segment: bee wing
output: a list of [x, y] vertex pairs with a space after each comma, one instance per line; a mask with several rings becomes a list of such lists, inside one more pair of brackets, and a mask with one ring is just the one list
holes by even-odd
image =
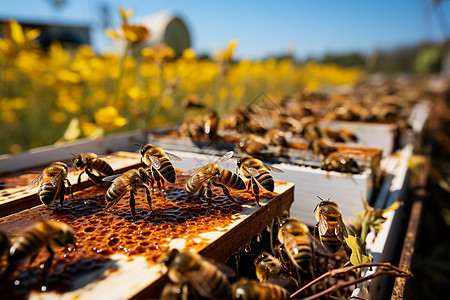
[[151, 155], [147, 157], [150, 159], [150, 160], [153, 167], [158, 170], [159, 168], [160, 170], [161, 165], [160, 160], [155, 156], [151, 156]]
[[348, 233], [345, 225], [342, 219], [342, 217], [340, 217], [336, 227], [335, 229], [335, 233], [338, 238], [341, 242], [343, 242], [345, 241], [344, 237], [348, 237]]
[[174, 161], [181, 161], [182, 159], [178, 156], [174, 154], [169, 152], [165, 152], [165, 155], [170, 159]]
[[223, 273], [226, 277], [231, 278], [235, 276], [236, 276], [236, 271], [235, 273], [234, 269], [227, 265], [214, 260], [207, 258], [203, 258], [209, 261], [212, 264], [217, 267], [218, 270]]
[[111, 182], [113, 181], [119, 177], [120, 177], [124, 174], [113, 174], [115, 175], [108, 176], [103, 178], [102, 181], [107, 182]]
[[212, 177], [213, 177], [213, 175], [207, 174], [202, 174], [198, 176], [194, 176], [192, 180], [193, 180], [193, 184], [198, 184], [206, 181]]
[[[199, 294], [203, 297], [204, 297], [208, 298], [211, 294], [213, 292], [212, 288], [216, 287], [209, 282], [211, 281], [205, 280], [205, 273], [203, 272], [189, 272], [188, 280]], [[212, 268], [216, 268], [218, 273], [219, 272], [226, 276], [228, 276], [222, 270], [222, 269], [226, 270], [225, 265], [221, 265], [214, 261], [212, 261], [208, 259], [202, 258], [206, 260], [207, 261], [203, 263], [209, 263], [213, 265]], [[234, 272], [230, 267], [230, 270], [225, 272], [229, 272], [232, 278], [235, 274]]]
[[39, 183], [42, 179], [44, 174], [42, 173], [37, 176], [28, 184], [28, 189], [33, 188], [39, 185]]
[[218, 164], [228, 160], [234, 155], [234, 151], [230, 151], [228, 152], [223, 156], [213, 163]]
[[193, 175], [203, 168], [204, 167], [200, 167], [198, 168], [190, 169], [183, 172], [182, 175]]
[[284, 171], [274, 166], [264, 164], [265, 167], [270, 171], [272, 171], [278, 173], [284, 173]]
[[324, 218], [323, 217], [319, 217], [319, 221], [317, 225], [318, 227], [319, 235], [322, 236], [326, 234], [328, 229], [328, 224]]
[[258, 175], [259, 175], [259, 173], [257, 169], [252, 167], [245, 167], [247, 166], [244, 167], [245, 169], [250, 175], [254, 177]]
[[59, 174], [57, 174], [52, 178], [51, 182], [54, 187], [57, 188], [61, 181], [62, 176], [63, 172], [63, 170], [62, 170], [57, 173]]
[[321, 243], [318, 238], [313, 235], [309, 233], [307, 233], [308, 238], [314, 250], [314, 252], [316, 252], [322, 255], [327, 256], [332, 256], [333, 254], [332, 250], [328, 247]]

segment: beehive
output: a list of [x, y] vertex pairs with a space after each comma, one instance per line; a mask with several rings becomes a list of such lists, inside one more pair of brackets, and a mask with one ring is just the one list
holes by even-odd
[[[90, 187], [84, 176], [82, 185], [85, 189], [74, 193], [74, 199], [67, 198], [64, 208], [60, 207], [59, 202], [52, 204], [49, 209], [41, 205], [3, 217], [0, 221], [0, 228], [6, 231], [11, 238], [15, 237], [27, 226], [39, 219], [56, 219], [67, 223], [76, 230], [77, 249], [67, 253], [57, 249], [52, 272], [45, 281], [41, 280], [37, 266], [45, 260], [47, 256], [43, 250], [32, 265], [21, 269], [15, 282], [4, 285], [1, 292], [22, 296], [30, 293], [30, 299], [55, 299], [68, 298], [87, 299], [108, 297], [108, 299], [145, 298], [158, 293], [162, 283], [160, 261], [171, 248], [190, 249], [212, 258], [223, 261], [236, 252], [254, 235], [258, 234], [271, 220], [288, 210], [293, 200], [293, 184], [277, 180], [275, 192], [265, 194], [259, 208], [254, 202], [252, 195], [246, 192], [231, 192], [235, 199], [243, 203], [241, 207], [228, 200], [215, 188], [214, 207], [207, 211], [206, 201], [186, 196], [183, 188], [188, 177], [181, 175], [182, 169], [176, 168], [178, 181], [174, 184], [167, 184], [165, 193], [154, 191], [152, 203], [153, 211], [149, 210], [143, 188], [136, 196], [137, 217], [133, 220], [130, 215], [127, 195], [115, 206], [107, 211], [102, 210], [105, 206], [105, 188], [96, 186]], [[2, 205], [13, 204], [18, 201], [31, 202], [27, 208], [34, 206], [33, 198], [37, 200], [36, 190], [27, 190], [26, 185], [36, 174], [28, 174], [23, 171], [20, 177], [2, 177], [5, 187], [1, 192]], [[139, 156], [135, 153], [116, 153], [106, 159], [115, 170], [122, 170], [139, 165]], [[69, 177], [70, 182], [76, 182], [76, 176], [72, 173]], [[6, 206], [0, 206], [3, 212]]]

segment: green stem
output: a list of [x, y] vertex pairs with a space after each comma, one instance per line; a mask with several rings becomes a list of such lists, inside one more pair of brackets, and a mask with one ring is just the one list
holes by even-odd
[[130, 45], [127, 43], [123, 54], [120, 61], [119, 68], [119, 75], [116, 82], [114, 90], [114, 97], [112, 105], [117, 105], [117, 104], [119, 100], [119, 94], [121, 82], [124, 74], [124, 69], [125, 61], [128, 55], [130, 49]]

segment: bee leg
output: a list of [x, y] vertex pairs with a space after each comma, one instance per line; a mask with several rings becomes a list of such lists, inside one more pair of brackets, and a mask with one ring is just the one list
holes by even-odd
[[69, 180], [67, 179], [65, 179], [65, 181], [67, 184], [70, 190], [70, 193], [72, 200], [75, 200], [73, 195], [72, 186]]
[[162, 190], [161, 183], [162, 179], [159, 172], [152, 166], [152, 172], [155, 180], [157, 184], [158, 189], [161, 190]]
[[260, 206], [261, 206], [259, 202], [260, 198], [259, 193], [260, 195], [260, 190], [255, 178], [252, 175], [251, 180], [252, 193], [253, 193], [255, 197], [255, 201], [259, 207]]
[[212, 190], [210, 184], [210, 182], [208, 182], [206, 186], [205, 195], [205, 196], [207, 199], [208, 206], [208, 210], [209, 210], [212, 204], [212, 199], [213, 195]]
[[64, 181], [61, 185], [59, 198], [61, 206], [62, 207], [64, 207], [65, 190], [66, 189]]
[[81, 182], [81, 175], [86, 171], [84, 171], [80, 173], [78, 177], [76, 189], [78, 191], [79, 190], [79, 186]]
[[29, 261], [29, 265], [31, 265], [36, 258], [38, 256], [39, 252], [30, 257]]
[[53, 261], [54, 255], [54, 253], [51, 247], [48, 245], [46, 248], [50, 255], [46, 262], [45, 263], [43, 268], [43, 272], [44, 278]]
[[230, 192], [226, 186], [219, 183], [213, 183], [213, 185], [217, 186], [222, 188], [223, 193], [228, 197], [228, 199], [235, 203], [239, 205], [242, 205], [234, 199], [231, 195]]
[[130, 190], [130, 197], [129, 204], [131, 209], [131, 213], [134, 220], [136, 214], [135, 207], [135, 194], [133, 190]]
[[101, 177], [96, 175], [89, 170], [90, 169], [85, 169], [86, 174], [87, 174], [92, 181], [96, 184], [100, 184], [102, 183], [102, 179]]
[[151, 197], [149, 189], [145, 186], [144, 187], [146, 191], [146, 193], [147, 201], [149, 205], [150, 211], [152, 211], [151, 202]]

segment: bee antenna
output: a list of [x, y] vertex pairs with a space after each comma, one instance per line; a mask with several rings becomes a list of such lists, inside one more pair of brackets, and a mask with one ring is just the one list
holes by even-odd
[[78, 156], [73, 153], [69, 153], [74, 157]]
[[316, 211], [319, 205], [318, 203], [315, 207], [316, 208], [312, 211], [315, 212]]
[[321, 197], [317, 195], [318, 198], [322, 201], [324, 201]]

